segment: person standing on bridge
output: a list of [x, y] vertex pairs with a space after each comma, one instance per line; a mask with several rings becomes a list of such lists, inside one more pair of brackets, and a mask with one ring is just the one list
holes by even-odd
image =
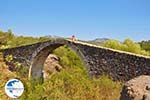
[[76, 39], [75, 34], [74, 36], [73, 34], [71, 38], [72, 42], [76, 41]]

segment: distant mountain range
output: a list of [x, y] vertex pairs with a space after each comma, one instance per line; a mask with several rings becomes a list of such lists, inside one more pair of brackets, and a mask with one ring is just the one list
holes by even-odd
[[[106, 41], [111, 39], [108, 38], [97, 38], [93, 40], [87, 40], [89, 41], [83, 40], [78, 40], [81, 41], [86, 42], [94, 44], [104, 43]], [[59, 36], [48, 35], [43, 37], [50, 38], [63, 38]]]
[[97, 39], [85, 41], [81, 40], [80, 41], [93, 44], [98, 45], [100, 45], [104, 43], [106, 41], [111, 39], [105, 38], [95, 38]]
[[107, 38], [97, 38], [88, 42], [98, 42], [102, 43], [108, 40], [111, 40]]

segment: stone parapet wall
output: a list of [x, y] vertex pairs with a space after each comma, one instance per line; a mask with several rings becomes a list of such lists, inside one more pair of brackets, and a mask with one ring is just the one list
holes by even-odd
[[104, 74], [108, 75], [109, 76], [115, 80], [117, 80], [126, 81], [135, 77], [135, 76], [144, 75], [150, 75], [150, 58], [146, 57], [138, 56], [125, 53], [121, 53], [116, 51], [114, 51], [107, 49], [101, 49], [96, 47], [79, 44], [78, 43], [78, 47], [85, 57], [86, 61], [90, 67], [89, 73], [93, 76], [98, 76]]

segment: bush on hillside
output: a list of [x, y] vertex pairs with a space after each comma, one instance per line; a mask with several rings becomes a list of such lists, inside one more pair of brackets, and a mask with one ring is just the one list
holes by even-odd
[[139, 42], [140, 46], [141, 44], [142, 49], [146, 50], [146, 51], [150, 52], [150, 40], [146, 41]]
[[116, 40], [109, 40], [105, 42], [104, 43], [102, 46], [115, 49], [125, 51], [134, 53], [148, 56], [150, 55], [150, 53], [146, 51], [141, 48], [140, 44], [134, 42], [130, 39], [125, 39], [123, 43], [120, 42]]
[[0, 31], [0, 49], [3, 49], [7, 48], [20, 46], [25, 45], [33, 44], [34, 43], [46, 41], [51, 39], [47, 37], [38, 37], [40, 38], [31, 37], [17, 36], [14, 35], [11, 30], [7, 30], [9, 31], [7, 32]]

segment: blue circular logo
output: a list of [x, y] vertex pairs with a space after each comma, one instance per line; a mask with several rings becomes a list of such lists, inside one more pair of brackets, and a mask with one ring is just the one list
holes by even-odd
[[11, 98], [16, 98], [20, 97], [23, 93], [24, 89], [24, 85], [23, 84], [20, 80], [16, 79], [10, 79], [5, 85], [5, 91], [7, 95]]

